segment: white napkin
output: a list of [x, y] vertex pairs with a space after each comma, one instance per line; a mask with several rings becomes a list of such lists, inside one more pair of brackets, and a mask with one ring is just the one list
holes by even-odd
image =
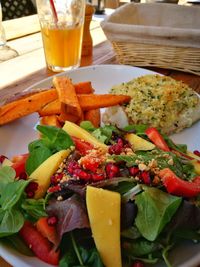
[[200, 48], [200, 8], [170, 4], [160, 3], [143, 4], [129, 3], [116, 9], [116, 11], [105, 19], [101, 24], [101, 26], [108, 39], [115, 42], [133, 42], [146, 44], [165, 45], [181, 47], [187, 47]]

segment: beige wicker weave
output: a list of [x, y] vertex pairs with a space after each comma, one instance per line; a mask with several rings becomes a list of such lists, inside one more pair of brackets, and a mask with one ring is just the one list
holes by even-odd
[[[101, 25], [107, 37], [111, 42], [116, 53], [117, 60], [120, 64], [124, 64], [138, 66], [151, 66], [178, 70], [195, 74], [200, 75], [200, 18], [200, 9], [198, 9], [187, 7], [181, 7], [177, 5], [164, 4], [146, 5], [130, 3], [120, 8], [103, 22]], [[154, 17], [151, 24], [151, 15], [144, 16], [145, 12], [145, 7], [148, 12], [150, 12], [153, 7]], [[142, 8], [142, 16], [148, 21], [143, 23], [142, 18], [139, 17], [140, 13], [137, 9]], [[156, 21], [155, 16], [156, 8], [160, 11], [158, 18], [159, 22]], [[136, 18], [135, 20], [130, 18], [132, 13]], [[170, 20], [176, 20], [177, 17], [177, 27], [175, 23]], [[169, 20], [165, 25], [165, 20], [168, 16]], [[139, 21], [138, 25], [134, 24]], [[129, 20], [131, 24], [127, 24]], [[168, 11], [169, 16], [166, 15]], [[162, 11], [164, 13], [162, 17]]]
[[112, 42], [112, 44], [116, 53], [117, 60], [120, 64], [124, 64], [138, 66], [147, 66], [158, 67], [162, 68], [173, 69], [200, 75], [200, 49], [196, 48], [192, 48], [172, 47], [158, 45], [144, 44], [131, 43], [121, 42]]

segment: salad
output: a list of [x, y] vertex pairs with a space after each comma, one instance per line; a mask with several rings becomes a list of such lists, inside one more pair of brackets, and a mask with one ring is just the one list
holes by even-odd
[[25, 255], [37, 257], [41, 260], [50, 264], [70, 267], [75, 266], [116, 267], [120, 266], [141, 267], [163, 261], [167, 267], [172, 266], [168, 255], [179, 243], [188, 240], [195, 243], [200, 241], [200, 151], [189, 152], [186, 145], [176, 144], [168, 137], [155, 128], [144, 125], [129, 125], [122, 129], [109, 125], [96, 128], [88, 121], [81, 122], [80, 127], [72, 122], [67, 121], [62, 128], [38, 125], [37, 129], [41, 137], [30, 143], [26, 154], [14, 156], [10, 160], [4, 155], [0, 155], [0, 240], [14, 246], [20, 252]]

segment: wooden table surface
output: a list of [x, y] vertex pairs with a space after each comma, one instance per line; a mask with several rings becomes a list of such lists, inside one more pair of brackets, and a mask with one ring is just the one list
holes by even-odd
[[[54, 73], [46, 69], [44, 54], [38, 20], [36, 15], [27, 17], [3, 22], [7, 37], [8, 45], [17, 50], [19, 54], [16, 58], [0, 63], [0, 99], [21, 91], [34, 84], [35, 83], [53, 75]], [[82, 58], [82, 66], [86, 65], [111, 64], [117, 64], [116, 57], [111, 45], [105, 36], [100, 26], [100, 23], [98, 19], [94, 19], [91, 24], [91, 33], [93, 40], [93, 58]], [[151, 69], [163, 74], [170, 76], [177, 80], [182, 80], [190, 86], [200, 94], [200, 77], [192, 74], [180, 72], [178, 71], [165, 69], [151, 68]], [[0, 257], [0, 267], [6, 267], [10, 266]]]

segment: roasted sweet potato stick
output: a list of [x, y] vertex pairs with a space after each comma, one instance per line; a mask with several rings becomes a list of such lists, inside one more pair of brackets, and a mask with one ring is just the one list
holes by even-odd
[[3, 106], [1, 106], [0, 111], [0, 125], [2, 125], [32, 113], [42, 109], [43, 106], [52, 101], [56, 99], [57, 99], [57, 94], [56, 90], [47, 90], [49, 91], [42, 92], [28, 96], [23, 98], [7, 104]]
[[60, 113], [62, 114], [58, 115], [58, 120], [62, 123], [64, 123], [66, 121], [70, 121], [76, 123], [78, 122], [80, 118], [76, 116], [69, 114]]
[[78, 99], [81, 107], [84, 111], [101, 108], [106, 107], [113, 106], [129, 102], [131, 98], [130, 96], [120, 95], [116, 95], [108, 94], [102, 95], [88, 94], [84, 94], [82, 95], [78, 95]]
[[91, 122], [94, 126], [98, 128], [100, 125], [101, 116], [100, 115], [100, 109], [94, 109], [96, 110], [91, 110], [85, 111], [84, 116], [84, 120], [86, 120], [91, 121]]
[[73, 83], [72, 83], [71, 79], [70, 79], [66, 77], [54, 77], [53, 79], [53, 83], [56, 89], [58, 94], [58, 98], [61, 103], [61, 113], [74, 115], [80, 118], [82, 117], [82, 112]]
[[[98, 95], [88, 94], [86, 95], [77, 95], [81, 108], [86, 111], [100, 108], [112, 106], [120, 104], [126, 103], [130, 100], [130, 96], [120, 95], [112, 95], [108, 94], [104, 95]], [[61, 112], [61, 105], [58, 99], [51, 102], [46, 105], [40, 110], [39, 111], [40, 116], [43, 116], [55, 114], [60, 114]]]
[[82, 82], [74, 84], [75, 90], [77, 94], [89, 94], [94, 92], [94, 88], [93, 90], [92, 85], [90, 81], [84, 81], [86, 82]]
[[60, 128], [61, 126], [60, 121], [59, 123], [58, 116], [56, 115], [49, 115], [51, 116], [47, 116], [41, 117], [40, 122], [41, 125], [48, 125], [55, 126]]

